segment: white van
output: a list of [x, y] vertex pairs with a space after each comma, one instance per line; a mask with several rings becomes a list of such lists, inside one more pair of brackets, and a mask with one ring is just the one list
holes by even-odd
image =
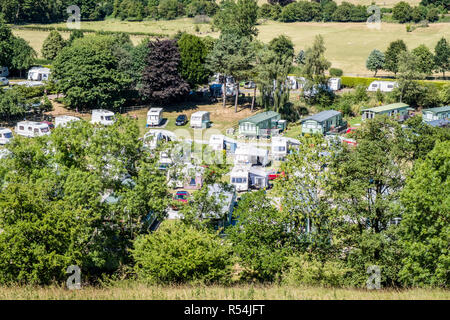
[[69, 122], [82, 120], [80, 118], [73, 116], [65, 115], [61, 115], [63, 116], [56, 116], [54, 121], [55, 125], [55, 127], [65, 127], [67, 126]]
[[39, 136], [50, 135], [50, 129], [48, 125], [48, 124], [42, 122], [26, 121], [21, 121], [16, 124], [15, 130], [16, 134], [27, 137], [35, 137]]
[[393, 81], [373, 81], [369, 86], [367, 89], [367, 91], [371, 92], [375, 92], [379, 90], [382, 92], [390, 92], [394, 90], [394, 88], [398, 86], [397, 82]]
[[192, 114], [190, 120], [190, 126], [193, 128], [208, 128], [210, 125], [210, 113], [206, 111], [199, 111]]
[[49, 68], [41, 67], [33, 67], [28, 71], [28, 75], [27, 80], [36, 81], [45, 81], [49, 80], [50, 74], [51, 72]]
[[12, 131], [10, 129], [6, 128], [0, 127], [0, 144], [3, 145], [4, 145], [10, 142], [13, 137]]
[[331, 90], [336, 91], [341, 89], [341, 79], [339, 78], [330, 78], [328, 81], [328, 86]]
[[163, 119], [162, 115], [163, 111], [163, 108], [152, 108], [148, 111], [147, 116], [147, 127], [152, 126], [160, 126], [161, 123]]
[[92, 109], [92, 114], [91, 123], [99, 123], [105, 125], [112, 125], [115, 121], [114, 117], [114, 113], [110, 111], [102, 109], [94, 109], [93, 111]]

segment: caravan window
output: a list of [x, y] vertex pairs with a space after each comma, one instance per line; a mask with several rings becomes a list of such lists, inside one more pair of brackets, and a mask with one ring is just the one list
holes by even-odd
[[387, 84], [387, 88], [393, 88], [393, 85], [389, 84], [388, 86]]
[[34, 131], [34, 133], [39, 133], [39, 129], [37, 128], [35, 128]]
[[189, 183], [190, 186], [196, 186], [196, 182], [195, 178], [191, 178], [190, 182]]
[[375, 88], [379, 85], [376, 84], [372, 84], [372, 87]]
[[28, 131], [33, 131], [32, 127], [28, 127]]
[[113, 116], [105, 116], [105, 120], [110, 121], [114, 120], [113, 119]]
[[275, 146], [274, 149], [274, 151], [282, 152], [286, 151], [286, 147], [284, 146]]
[[19, 130], [24, 130], [24, 126], [19, 126]]
[[239, 178], [233, 177], [232, 179], [232, 183], [245, 183], [247, 182], [247, 178]]
[[47, 128], [41, 128], [41, 132], [44, 133], [48, 132], [49, 130], [48, 126]]
[[104, 117], [102, 116], [99, 118], [102, 120], [104, 120]]

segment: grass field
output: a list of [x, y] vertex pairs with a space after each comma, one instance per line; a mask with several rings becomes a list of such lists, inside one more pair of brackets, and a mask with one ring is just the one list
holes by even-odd
[[68, 290], [64, 288], [54, 286], [44, 287], [20, 287], [0, 288], [0, 300], [88, 300], [176, 300], [306, 300], [314, 299], [319, 300], [412, 300], [418, 299], [433, 300], [450, 300], [450, 290], [432, 289], [386, 290], [342, 289], [311, 287], [297, 287], [272, 285], [268, 286], [258, 285], [233, 286], [229, 287], [213, 286], [150, 286], [129, 282], [119, 283], [110, 287], [97, 288], [93, 287], [85, 287], [80, 290]]
[[[406, 32], [405, 24], [396, 24], [382, 23], [380, 29], [369, 29], [365, 23], [283, 23], [271, 21], [266, 21], [260, 25], [258, 38], [264, 42], [268, 42], [275, 37], [282, 34], [289, 36], [294, 43], [296, 51], [309, 47], [317, 34], [323, 35], [327, 49], [326, 56], [332, 63], [332, 67], [341, 68], [348, 75], [372, 75], [365, 67], [365, 62], [370, 52], [375, 48], [384, 51], [391, 42], [398, 39], [403, 39], [410, 50], [424, 43], [432, 50], [442, 36], [450, 38], [450, 25], [446, 23], [430, 24], [429, 28], [419, 28], [410, 33]], [[214, 37], [218, 37], [218, 32], [212, 32], [209, 24], [200, 24], [200, 32], [196, 33], [193, 19], [187, 18], [168, 21], [152, 21], [132, 22], [113, 20], [109, 20], [93, 22], [82, 22], [82, 28], [107, 31], [150, 32], [163, 33], [172, 35], [181, 30], [197, 34], [201, 36], [209, 35]], [[44, 40], [50, 32], [14, 29], [13, 33], [30, 42], [37, 52], [40, 52]], [[144, 36], [132, 36], [132, 41], [136, 44], [142, 40]], [[50, 25], [65, 27], [65, 23]], [[68, 38], [68, 32], [62, 32], [64, 38]]]

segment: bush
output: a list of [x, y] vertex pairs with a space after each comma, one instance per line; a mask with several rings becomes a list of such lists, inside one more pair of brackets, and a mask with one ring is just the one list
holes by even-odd
[[232, 263], [230, 246], [216, 235], [204, 230], [199, 230], [180, 222], [170, 224], [164, 224], [155, 232], [138, 238], [135, 242], [132, 252], [135, 262], [135, 270], [139, 278], [152, 282], [161, 283], [181, 283], [192, 282], [213, 283], [217, 282], [222, 283], [227, 283], [230, 279]]
[[335, 77], [341, 77], [343, 75], [343, 71], [341, 69], [335, 68], [330, 68], [330, 71], [329, 69], [330, 76]]
[[323, 263], [305, 255], [301, 255], [297, 256], [288, 257], [287, 268], [285, 272], [284, 271], [282, 281], [286, 284], [290, 285], [327, 286], [337, 287], [345, 285], [345, 275], [352, 269], [345, 268], [341, 262], [337, 261], [329, 260]]

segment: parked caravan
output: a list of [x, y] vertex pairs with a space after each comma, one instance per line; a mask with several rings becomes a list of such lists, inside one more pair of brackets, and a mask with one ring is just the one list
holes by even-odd
[[275, 160], [284, 160], [288, 153], [290, 145], [291, 146], [297, 146], [301, 143], [297, 140], [292, 138], [282, 137], [273, 137], [272, 140], [271, 148], [272, 158]]
[[208, 128], [210, 125], [210, 113], [206, 111], [199, 111], [192, 114], [190, 120], [190, 126], [193, 128]]
[[230, 184], [232, 184], [238, 192], [245, 191], [249, 190], [249, 172], [251, 165], [251, 164], [247, 165], [236, 165], [232, 170], [230, 173]]
[[70, 122], [82, 120], [80, 118], [73, 116], [67, 115], [63, 115], [61, 116], [56, 116], [54, 121], [55, 125], [55, 127], [66, 127]]
[[234, 161], [236, 165], [248, 165], [246, 164], [266, 166], [269, 164], [269, 151], [265, 149], [260, 149], [250, 145], [246, 144], [239, 144], [235, 152], [235, 156]]
[[155, 149], [161, 141], [162, 142], [176, 141], [177, 139], [176, 135], [172, 132], [167, 130], [149, 130], [144, 136], [144, 146], [150, 149]]
[[50, 77], [51, 72], [49, 68], [41, 67], [33, 67], [28, 71], [28, 75], [27, 79], [31, 81], [44, 81], [49, 80], [49, 75]]
[[156, 126], [160, 126], [161, 124], [163, 119], [162, 115], [163, 111], [163, 108], [151, 108], [147, 113], [147, 127]]
[[219, 151], [226, 150], [228, 154], [229, 153], [234, 153], [237, 147], [237, 141], [233, 139], [223, 135], [211, 135], [209, 142], [209, 145], [213, 151]]
[[5, 77], [0, 77], [0, 86], [5, 86], [9, 85], [9, 80]]
[[261, 168], [255, 167], [251, 167], [249, 171], [249, 180], [250, 186], [251, 188], [260, 189], [267, 188], [269, 185], [269, 173], [264, 170]]
[[99, 123], [105, 125], [112, 125], [115, 121], [114, 117], [114, 113], [110, 111], [102, 109], [94, 109], [93, 111], [92, 109], [92, 114], [91, 123]]
[[48, 124], [42, 122], [26, 121], [21, 121], [16, 124], [15, 130], [16, 134], [27, 137], [35, 137], [39, 136], [50, 135], [50, 129], [48, 125]]
[[8, 67], [4, 67], [0, 66], [0, 77], [8, 77], [9, 75], [9, 71]]
[[12, 132], [10, 129], [6, 128], [0, 127], [0, 145], [4, 145], [8, 143], [12, 140], [13, 136]]
[[369, 86], [366, 91], [375, 92], [379, 90], [382, 92], [390, 92], [394, 90], [394, 88], [398, 86], [397, 82], [393, 81], [373, 81]]
[[289, 89], [293, 90], [302, 89], [304, 86], [306, 82], [306, 80], [304, 77], [288, 76], [286, 81], [289, 88]]
[[328, 81], [328, 86], [331, 90], [336, 91], [341, 89], [341, 79], [339, 78], [330, 78]]

